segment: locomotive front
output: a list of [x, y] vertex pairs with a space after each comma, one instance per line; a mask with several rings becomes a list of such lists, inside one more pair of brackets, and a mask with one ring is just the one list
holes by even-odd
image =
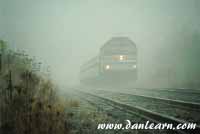
[[105, 44], [100, 50], [99, 58], [100, 64], [100, 71], [103, 76], [108, 78], [111, 77], [113, 78], [111, 79], [117, 79], [126, 80], [126, 78], [132, 80], [134, 79], [135, 81], [137, 78], [137, 67], [138, 69], [137, 62], [137, 49], [135, 43], [132, 41], [127, 37], [114, 37], [106, 43]]

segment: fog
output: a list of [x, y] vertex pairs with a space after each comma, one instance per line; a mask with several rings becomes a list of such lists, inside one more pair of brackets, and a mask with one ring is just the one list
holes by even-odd
[[[154, 81], [161, 80], [157, 83], [165, 83], [161, 86], [165, 86], [171, 81], [181, 81], [179, 83], [186, 81], [194, 81], [200, 83], [196, 78], [200, 78], [199, 62], [198, 58], [200, 50], [199, 38], [200, 24], [200, 4], [199, 0], [123, 0], [36, 0], [1, 0], [0, 3], [1, 12], [0, 17], [0, 37], [12, 44], [15, 48], [24, 50], [32, 56], [36, 56], [38, 60], [42, 61], [44, 65], [50, 65], [51, 72], [51, 76], [55, 81], [61, 85], [69, 85], [79, 83], [79, 69], [81, 64], [98, 54], [99, 48], [108, 40], [114, 36], [127, 36], [136, 43], [138, 50], [139, 78], [138, 82], [141, 85], [151, 85], [153, 79]], [[191, 74], [189, 70], [194, 70]], [[175, 72], [178, 75], [174, 76]], [[184, 51], [184, 54], [180, 53]]]

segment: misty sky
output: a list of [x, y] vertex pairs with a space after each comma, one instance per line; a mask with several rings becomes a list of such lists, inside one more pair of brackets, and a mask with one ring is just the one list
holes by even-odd
[[35, 56], [44, 63], [51, 66], [52, 74], [53, 78], [61, 84], [69, 84], [77, 82], [80, 65], [92, 57], [98, 54], [98, 48], [109, 39], [114, 36], [129, 36], [136, 44], [140, 54], [140, 64], [147, 64], [152, 60], [154, 52], [161, 47], [166, 44], [166, 40], [170, 39], [176, 32], [178, 33], [184, 26], [198, 30], [200, 22], [200, 4], [199, 0], [0, 0], [0, 38], [6, 40], [17, 48], [26, 50], [30, 55]]

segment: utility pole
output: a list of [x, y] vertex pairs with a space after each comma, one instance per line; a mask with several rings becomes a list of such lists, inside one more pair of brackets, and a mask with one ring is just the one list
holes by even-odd
[[3, 64], [4, 64], [3, 60], [4, 56], [4, 52], [6, 48], [6, 42], [2, 40], [0, 40], [0, 74], [3, 70]]
[[0, 75], [2, 71], [2, 53], [0, 51]]
[[8, 68], [9, 70], [8, 74], [9, 72], [8, 77], [8, 84], [7, 88], [8, 92], [8, 98], [9, 100], [7, 101], [11, 102], [12, 100], [13, 87], [12, 80], [12, 72], [10, 66], [11, 62], [10, 64], [10, 53], [9, 51], [8, 58]]
[[11, 70], [9, 70], [9, 74], [8, 85], [8, 92], [9, 90], [8, 94], [10, 102], [12, 101], [12, 95], [13, 89], [12, 78], [12, 74]]

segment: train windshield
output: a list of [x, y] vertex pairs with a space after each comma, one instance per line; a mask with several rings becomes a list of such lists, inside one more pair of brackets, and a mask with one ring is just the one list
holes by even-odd
[[120, 54], [129, 55], [136, 55], [136, 49], [134, 48], [130, 48], [126, 49], [128, 48], [122, 48], [124, 49], [120, 48], [120, 49], [115, 48], [111, 48], [113, 49], [108, 49], [103, 51], [103, 55], [116, 55]]

